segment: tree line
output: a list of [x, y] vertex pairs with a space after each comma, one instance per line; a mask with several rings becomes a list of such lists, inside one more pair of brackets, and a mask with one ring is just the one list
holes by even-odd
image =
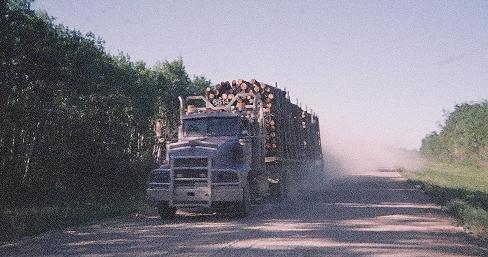
[[112, 55], [105, 51], [103, 41], [92, 33], [84, 34], [55, 23], [47, 14], [33, 11], [30, 6], [31, 1], [11, 0], [0, 2], [0, 195], [0, 204], [9, 206], [23, 204], [45, 204], [51, 201], [82, 201], [87, 198], [101, 195], [127, 193], [142, 188], [147, 173], [155, 164], [152, 155], [154, 140], [153, 123], [155, 119], [164, 119], [168, 136], [174, 136], [177, 130], [179, 109], [177, 95], [201, 94], [211, 82], [202, 76], [190, 78], [181, 59], [161, 62], [150, 68], [144, 62], [131, 60], [129, 56], [124, 54]]
[[420, 149], [421, 153], [425, 156], [438, 159], [451, 161], [479, 163], [484, 163], [488, 162], [488, 101], [484, 101], [470, 104], [467, 103], [456, 105], [454, 111], [447, 114], [445, 122], [441, 127], [439, 132], [433, 132], [426, 136], [422, 141], [422, 145]]

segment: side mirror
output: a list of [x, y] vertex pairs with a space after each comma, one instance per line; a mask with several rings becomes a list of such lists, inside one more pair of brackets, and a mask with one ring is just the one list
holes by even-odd
[[249, 134], [248, 130], [242, 130], [241, 135], [243, 137], [248, 137], [249, 135]]
[[241, 134], [241, 138], [239, 140], [239, 144], [243, 146], [244, 145], [250, 142], [250, 139], [248, 130], [242, 130], [240, 136]]

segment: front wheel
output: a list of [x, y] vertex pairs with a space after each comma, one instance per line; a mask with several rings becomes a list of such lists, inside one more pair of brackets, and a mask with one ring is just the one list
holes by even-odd
[[244, 217], [249, 215], [251, 210], [251, 199], [249, 190], [249, 186], [247, 186], [243, 188], [243, 197], [242, 201], [239, 201], [236, 206], [236, 211], [235, 213], [237, 217]]
[[171, 207], [166, 203], [160, 203], [162, 204], [158, 205], [158, 212], [162, 220], [163, 219], [174, 219], [176, 216], [176, 207]]

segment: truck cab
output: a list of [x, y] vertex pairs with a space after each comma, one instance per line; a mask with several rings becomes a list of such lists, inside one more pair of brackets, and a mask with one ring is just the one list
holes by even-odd
[[[249, 214], [251, 198], [251, 188], [257, 179], [250, 177], [253, 172], [253, 164], [256, 168], [256, 160], [262, 159], [264, 163], [264, 155], [256, 148], [262, 148], [259, 138], [256, 133], [259, 129], [258, 116], [246, 115], [250, 112], [236, 110], [231, 104], [223, 108], [216, 108], [205, 99], [195, 97], [188, 99], [180, 98], [180, 124], [177, 142], [166, 144], [166, 159], [161, 166], [150, 173], [148, 181], [147, 194], [151, 204], [157, 207], [161, 218], [174, 218], [177, 208], [200, 208], [216, 210], [231, 210], [240, 217]], [[205, 107], [197, 108], [191, 105], [187, 105], [187, 100], [198, 99], [205, 101]], [[256, 105], [248, 108], [252, 113], [257, 114], [260, 106]]]

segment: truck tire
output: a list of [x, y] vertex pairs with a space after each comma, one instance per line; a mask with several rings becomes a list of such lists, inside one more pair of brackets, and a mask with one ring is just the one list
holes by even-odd
[[249, 215], [251, 210], [251, 198], [249, 190], [249, 186], [247, 186], [243, 188], [243, 200], [238, 202], [236, 205], [235, 211], [235, 215], [238, 217], [245, 217]]
[[158, 206], [158, 212], [160, 216], [161, 219], [174, 219], [176, 216], [176, 207], [169, 207], [167, 203], [163, 203], [159, 205]]
[[280, 202], [281, 201], [288, 197], [287, 196], [285, 189], [281, 182], [280, 183], [276, 183], [270, 184], [270, 195], [272, 200]]

